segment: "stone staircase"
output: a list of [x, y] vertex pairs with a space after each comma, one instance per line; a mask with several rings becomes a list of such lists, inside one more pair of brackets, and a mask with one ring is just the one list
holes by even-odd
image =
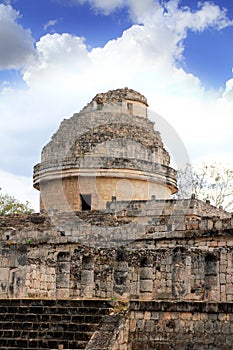
[[60, 300], [16, 299], [0, 299], [0, 349], [4, 350], [28, 349], [32, 350], [71, 349], [81, 350], [85, 348], [89, 341], [92, 335], [97, 329], [104, 316], [108, 315], [112, 306], [110, 301], [102, 300]]

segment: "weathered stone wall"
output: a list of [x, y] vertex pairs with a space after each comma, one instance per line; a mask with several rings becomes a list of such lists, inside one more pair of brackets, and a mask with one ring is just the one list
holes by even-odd
[[161, 139], [159, 133], [154, 131], [154, 123], [147, 119], [136, 116], [131, 116], [127, 114], [123, 114], [120, 112], [104, 112], [100, 110], [90, 112], [86, 111], [74, 114], [70, 119], [64, 119], [56, 133], [53, 135], [52, 140], [43, 148], [41, 162], [50, 161], [58, 158], [64, 160], [72, 155], [72, 151], [77, 139], [85, 137], [82, 135], [89, 135], [90, 131], [94, 129], [106, 127], [110, 124], [120, 124], [125, 125], [125, 128], [134, 128], [137, 124], [137, 128], [141, 128], [149, 133], [147, 134], [152, 136], [152, 132], [159, 141], [159, 146], [161, 143]]
[[[193, 199], [182, 201], [159, 201], [111, 202], [107, 211], [98, 212], [92, 211], [88, 212], [62, 213], [51, 212], [50, 216], [38, 214], [27, 215], [2, 216], [0, 222], [0, 297], [5, 298], [30, 297], [63, 298], [91, 297], [98, 298], [135, 298], [185, 300], [233, 301], [233, 219], [231, 215], [221, 210], [214, 209], [208, 204]], [[206, 209], [207, 217], [199, 216]], [[114, 207], [121, 210], [114, 211]]]
[[[125, 152], [125, 158], [133, 158], [153, 161], [153, 160], [160, 164], [169, 165], [170, 158], [168, 153], [164, 148], [159, 133], [151, 129], [149, 133], [147, 128], [140, 126], [127, 124], [122, 122], [120, 123], [114, 122], [116, 123], [109, 123], [106, 125], [100, 125], [91, 129], [90, 131], [79, 136], [71, 149], [75, 157], [83, 157], [87, 154], [93, 153], [99, 155], [100, 157], [103, 151], [103, 155], [109, 155], [110, 157], [114, 157], [114, 153], [117, 154], [117, 158], [122, 157], [122, 153]], [[154, 153], [158, 157], [154, 158]], [[117, 139], [118, 143], [115, 143]], [[114, 148], [112, 150], [108, 148]]]
[[147, 161], [147, 162], [160, 164], [169, 165], [169, 159], [166, 154], [164, 150], [158, 147], [153, 148], [153, 152], [144, 145], [142, 143], [131, 140], [127, 137], [128, 138], [118, 138], [107, 141], [104, 141], [90, 150], [89, 155], [101, 157], [107, 157], [111, 159], [127, 159], [136, 161], [139, 160]]
[[[151, 218], [155, 218], [163, 221], [165, 217], [174, 221], [175, 222], [176, 218], [179, 217], [184, 219], [185, 217], [187, 224], [189, 220], [191, 224], [184, 229], [191, 229], [192, 223], [194, 223], [193, 228], [204, 228], [195, 223], [195, 218], [197, 221], [209, 219], [215, 222], [224, 218], [230, 219], [232, 215], [221, 208], [218, 208], [210, 204], [208, 201], [204, 202], [194, 198], [177, 200], [175, 199], [167, 199], [158, 200], [155, 196], [151, 200], [145, 201], [112, 201], [107, 204], [107, 210], [110, 212], [117, 213], [117, 217], [126, 216], [131, 217], [129, 216], [137, 217], [137, 221], [141, 217], [146, 217], [148, 221], [150, 217]], [[213, 225], [208, 227], [209, 229], [213, 229]], [[155, 221], [152, 223], [155, 224]]]
[[47, 298], [74, 298], [78, 297], [89, 298], [134, 298], [184, 300], [233, 301], [233, 241], [226, 232], [225, 238], [207, 236], [196, 239], [192, 237], [188, 240], [177, 238], [173, 240], [162, 239], [157, 241], [154, 248], [150, 241], [146, 242], [145, 247], [135, 249], [131, 248], [89, 248], [76, 243], [69, 243], [62, 230], [56, 240], [50, 236], [50, 243], [44, 243], [36, 244], [28, 238], [22, 238], [22, 242], [12, 241], [7, 241], [1, 246], [0, 289], [2, 298], [20, 298], [24, 297]]
[[129, 328], [128, 350], [154, 349], [163, 350], [171, 350], [175, 349], [184, 350], [231, 350], [233, 346], [233, 337], [232, 333], [233, 327], [233, 303], [177, 302], [143, 302], [135, 301], [130, 303]]

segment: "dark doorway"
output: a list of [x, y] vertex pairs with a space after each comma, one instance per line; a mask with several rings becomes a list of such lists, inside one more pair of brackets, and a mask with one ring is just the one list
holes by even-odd
[[81, 202], [81, 207], [82, 211], [92, 210], [91, 209], [91, 194], [82, 194], [81, 196], [80, 194]]

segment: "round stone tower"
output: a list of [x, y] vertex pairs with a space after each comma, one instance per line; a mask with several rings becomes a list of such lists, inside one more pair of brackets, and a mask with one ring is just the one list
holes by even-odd
[[169, 167], [170, 161], [169, 154], [164, 148], [159, 132], [154, 130], [154, 123], [147, 118], [147, 101], [145, 97], [132, 89], [124, 88], [97, 94], [89, 104], [69, 119], [63, 121], [51, 140], [42, 150], [41, 163], [34, 167], [34, 187], [40, 191], [42, 210], [56, 209], [60, 211], [74, 211], [100, 209], [105, 209], [107, 202], [113, 199], [119, 200], [148, 200], [153, 196], [158, 199], [169, 199], [171, 195], [177, 191], [175, 170]]

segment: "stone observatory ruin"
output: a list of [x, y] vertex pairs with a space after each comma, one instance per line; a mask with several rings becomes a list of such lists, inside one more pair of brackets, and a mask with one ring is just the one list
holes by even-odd
[[233, 350], [233, 219], [232, 214], [194, 197], [179, 200], [171, 197], [177, 190], [176, 171], [171, 168], [169, 154], [165, 149], [160, 135], [147, 115], [147, 101], [145, 97], [132, 89], [124, 88], [97, 94], [80, 112], [63, 121], [49, 143], [43, 148], [40, 163], [34, 167], [34, 187], [40, 191], [40, 213], [25, 215], [0, 216], [0, 344], [2, 349], [10, 350], [17, 349], [44, 350], [55, 349], [118, 350]]
[[41, 191], [41, 209], [58, 209], [59, 211], [105, 209], [106, 203], [114, 197], [118, 200], [148, 200], [153, 196], [159, 199], [168, 199], [177, 191], [176, 184], [176, 172], [169, 166], [170, 160], [169, 153], [165, 150], [159, 133], [154, 130], [154, 125], [147, 117], [147, 100], [143, 95], [131, 89], [125, 88], [98, 94], [92, 100], [81, 112], [76, 114], [71, 118], [62, 122], [57, 132], [53, 135], [52, 139], [43, 149], [41, 157], [41, 163], [34, 167], [34, 187]]

